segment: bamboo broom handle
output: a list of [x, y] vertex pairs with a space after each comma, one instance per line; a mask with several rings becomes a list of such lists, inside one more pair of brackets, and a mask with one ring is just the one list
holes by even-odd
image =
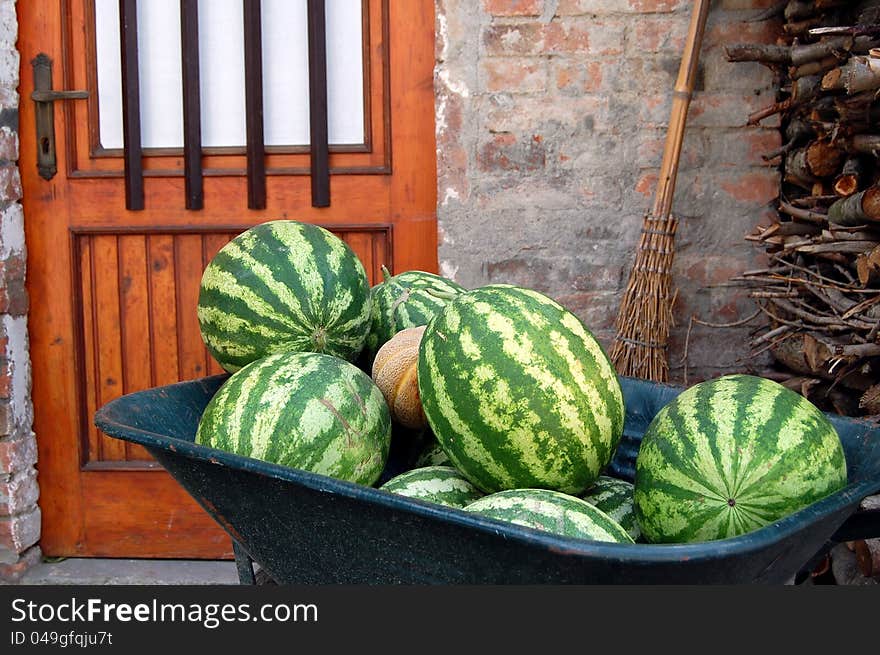
[[669, 127], [666, 138], [653, 211], [653, 216], [666, 219], [671, 211], [678, 166], [683, 142], [685, 123], [698, 69], [698, 60], [711, 0], [697, 0], [692, 13], [686, 42], [675, 86]]

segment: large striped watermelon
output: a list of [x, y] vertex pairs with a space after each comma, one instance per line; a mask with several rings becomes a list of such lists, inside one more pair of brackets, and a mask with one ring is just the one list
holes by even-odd
[[693, 385], [661, 409], [646, 429], [636, 461], [634, 488], [634, 510], [643, 534], [650, 542], [693, 542], [720, 539], [748, 533], [792, 513], [842, 488], [847, 482], [846, 462], [839, 436], [825, 415], [804, 397], [771, 380], [749, 375], [730, 375]]
[[379, 488], [384, 490], [408, 497], [450, 506], [462, 508], [485, 495], [465, 479], [456, 468], [448, 466], [428, 466], [414, 469], [395, 476]]
[[387, 460], [391, 436], [390, 414], [381, 392], [367, 375], [355, 366], [339, 358], [320, 353], [284, 352], [270, 355], [250, 363], [229, 377], [211, 399], [202, 414], [195, 439], [197, 443], [245, 456], [318, 473], [371, 486], [378, 480]]
[[564, 536], [621, 543], [633, 543], [632, 538], [618, 523], [593, 505], [573, 496], [545, 489], [513, 489], [490, 494], [468, 505], [463, 509], [492, 518]]
[[224, 369], [231, 372], [260, 357], [283, 350], [322, 352], [354, 362], [362, 350], [370, 324], [370, 305], [369, 285], [363, 265], [348, 245], [324, 228], [291, 220], [275, 220], [252, 227], [230, 241], [214, 257], [203, 272], [198, 301], [198, 318], [202, 337], [210, 353]]
[[418, 380], [424, 410], [434, 434], [454, 465], [479, 488], [488, 493], [515, 488], [546, 488], [577, 495], [593, 482], [610, 461], [620, 439], [624, 421], [623, 395], [616, 372], [598, 341], [575, 315], [538, 291], [498, 283], [457, 295], [428, 325], [420, 345]]
[[371, 326], [366, 339], [365, 354], [371, 364], [380, 347], [403, 329], [426, 325], [431, 318], [448, 303], [449, 298], [464, 291], [464, 288], [451, 280], [425, 271], [411, 270], [391, 276], [387, 268], [382, 266], [383, 280], [371, 288]]

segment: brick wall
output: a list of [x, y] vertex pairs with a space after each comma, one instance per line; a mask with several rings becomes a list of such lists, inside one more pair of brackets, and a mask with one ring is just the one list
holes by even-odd
[[[442, 273], [469, 287], [498, 282], [521, 284], [546, 292], [579, 315], [608, 348], [614, 335], [613, 323], [634, 256], [643, 216], [653, 202], [675, 82], [693, 3], [682, 0], [437, 0], [437, 98], [439, 255]], [[773, 76], [761, 65], [727, 63], [722, 46], [734, 42], [774, 41], [779, 25], [773, 21], [747, 22], [771, 0], [721, 0], [713, 2], [701, 53], [697, 89], [691, 103], [673, 210], [682, 219], [676, 240], [674, 277], [678, 292], [669, 358], [673, 380], [691, 382], [742, 367], [749, 326], [728, 330], [694, 324], [688, 340], [687, 373], [682, 359], [691, 316], [709, 323], [730, 323], [753, 312], [754, 306], [737, 290], [723, 286], [732, 275], [757, 266], [760, 254], [743, 239], [766, 214], [779, 190], [779, 173], [760, 158], [779, 144], [780, 134], [771, 120], [757, 127], [744, 127], [748, 114], [774, 100]]]
[[25, 268], [26, 254], [18, 161], [18, 109], [19, 55], [16, 49], [17, 25], [14, 0], [0, 0], [0, 581], [15, 580], [32, 564], [39, 560], [40, 512], [37, 505], [38, 487], [35, 467], [37, 452], [32, 426], [32, 412], [30, 404], [30, 373], [27, 336], [28, 297], [25, 288]]

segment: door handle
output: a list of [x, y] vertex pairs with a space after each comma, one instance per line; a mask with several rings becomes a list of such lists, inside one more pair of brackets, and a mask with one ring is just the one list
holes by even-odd
[[89, 97], [89, 92], [84, 90], [52, 90], [52, 60], [45, 53], [40, 53], [32, 61], [34, 88], [31, 97], [35, 104], [35, 113], [37, 148], [37, 165], [40, 176], [50, 181], [57, 171], [54, 122], [54, 104], [55, 100], [82, 99]]

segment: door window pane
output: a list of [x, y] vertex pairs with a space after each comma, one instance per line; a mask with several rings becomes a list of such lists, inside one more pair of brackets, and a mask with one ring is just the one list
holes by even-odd
[[[262, 0], [262, 22], [264, 103], [264, 130], [266, 145], [289, 146], [309, 144], [308, 83], [308, 52], [306, 0]], [[244, 146], [245, 140], [243, 0], [200, 0], [199, 5], [199, 35], [202, 126], [203, 146]], [[142, 145], [146, 147], [183, 147], [182, 90], [179, 0], [141, 0], [138, 4], [138, 34]], [[364, 142], [364, 108], [362, 0], [326, 0], [328, 101], [328, 126], [330, 144], [358, 144]], [[118, 0], [95, 0], [100, 145], [108, 149], [122, 147], [122, 104]]]

